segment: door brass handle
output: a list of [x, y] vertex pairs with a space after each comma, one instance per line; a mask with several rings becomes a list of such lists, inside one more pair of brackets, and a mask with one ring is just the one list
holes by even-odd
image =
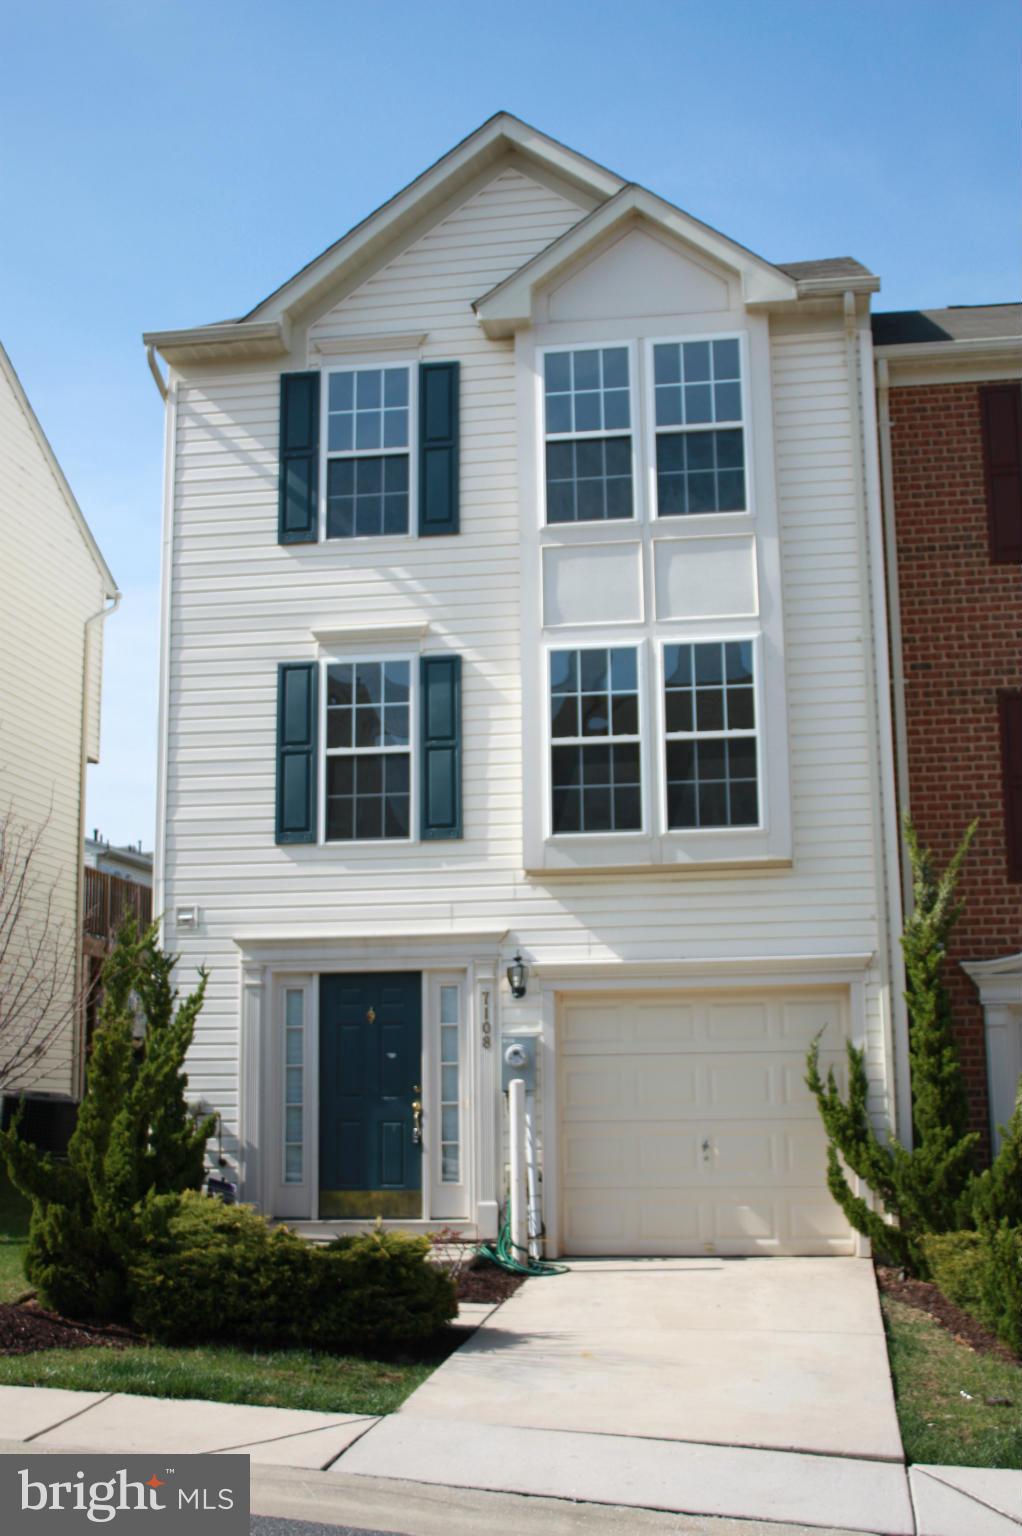
[[411, 1105], [412, 1113], [412, 1136], [413, 1144], [417, 1145], [421, 1144], [422, 1138], [422, 1104], [420, 1100], [414, 1100]]

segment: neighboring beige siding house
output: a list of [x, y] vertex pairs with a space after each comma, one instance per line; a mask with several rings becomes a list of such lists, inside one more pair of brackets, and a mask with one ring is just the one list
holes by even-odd
[[[160, 778], [155, 901], [188, 983], [200, 964], [212, 975], [189, 1066], [191, 1086], [220, 1111], [245, 1195], [274, 1215], [335, 1228], [377, 1216], [493, 1235], [505, 1181], [503, 1046], [511, 1036], [537, 1057], [534, 1115], [548, 1253], [857, 1253], [863, 1248], [826, 1192], [822, 1129], [802, 1080], [807, 1044], [822, 1030], [824, 1061], [841, 1067], [846, 1036], [866, 1046], [877, 1115], [907, 1125], [907, 1061], [895, 938], [900, 923], [869, 306], [879, 280], [851, 259], [777, 266], [513, 118], [499, 114], [247, 315], [233, 322], [145, 337], [169, 365]], [[505, 973], [519, 950], [529, 971], [516, 998]]]
[[[54, 973], [54, 951], [72, 958], [39, 1028], [46, 1035], [55, 1020], [62, 1025], [43, 1056], [0, 1088], [76, 1097], [81, 1087], [80, 1020], [70, 1016], [81, 973], [81, 898], [86, 764], [99, 759], [103, 621], [117, 587], [4, 350], [0, 346], [0, 571], [3, 583], [0, 628], [0, 818], [39, 840], [32, 868], [29, 923], [22, 928], [21, 941], [40, 944], [46, 899], [52, 898], [48, 932], [34, 968], [35, 985], [43, 987]], [[12, 980], [26, 965], [23, 942], [3, 957], [0, 998], [9, 997]], [[0, 1061], [11, 1044], [6, 1018], [0, 1017]], [[3, 876], [8, 891], [19, 870], [9, 867]]]

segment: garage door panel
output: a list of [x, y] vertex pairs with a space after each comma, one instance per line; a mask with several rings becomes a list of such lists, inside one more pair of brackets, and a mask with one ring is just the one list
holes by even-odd
[[636, 1064], [634, 1068], [635, 1084], [635, 1107], [640, 1110], [674, 1107], [681, 1114], [695, 1109], [699, 1101], [698, 1073], [696, 1067], [676, 1058], [655, 1057]]
[[782, 1007], [782, 1037], [789, 1046], [797, 1045], [807, 1049], [812, 1040], [819, 1034], [821, 1052], [841, 1052], [844, 1033], [843, 1019], [840, 1001], [786, 1001]]
[[779, 1160], [777, 1138], [767, 1132], [749, 1130], [744, 1132], [727, 1129], [718, 1131], [707, 1137], [713, 1177], [730, 1182], [736, 1177], [761, 1184], [765, 1178], [772, 1182], [778, 1171]]
[[856, 1239], [826, 1189], [826, 1141], [813, 1098], [804, 1084], [805, 1050], [818, 1031], [824, 1030], [821, 1064], [845, 1080], [843, 1043], [847, 1030], [847, 1002], [839, 994], [746, 996], [571, 997], [562, 1007], [559, 1036], [562, 1163], [562, 1243], [568, 1253], [800, 1253], [854, 1253]]
[[708, 1009], [707, 1036], [713, 1042], [748, 1041], [766, 1041], [770, 1035], [770, 1016], [767, 1006], [742, 1002], [733, 1004], [711, 1004]]

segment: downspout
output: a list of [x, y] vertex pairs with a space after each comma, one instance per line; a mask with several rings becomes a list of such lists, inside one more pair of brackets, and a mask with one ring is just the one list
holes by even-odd
[[170, 609], [173, 553], [177, 390], [175, 383], [163, 388], [158, 368], [151, 362], [165, 406], [164, 441], [163, 504], [161, 546], [161, 582], [157, 740], [156, 821], [154, 832], [153, 918], [160, 926], [161, 941], [166, 942], [165, 885], [165, 855], [169, 733]]
[[[888, 609], [892, 671], [892, 695], [898, 799], [901, 817], [908, 816], [910, 808], [910, 788], [905, 697], [905, 684], [896, 526], [891, 435], [889, 364], [885, 358], [878, 358], [876, 364], [878, 431]], [[903, 908], [906, 913], [912, 909], [912, 880], [907, 858], [901, 858]]]
[[[88, 753], [88, 736], [90, 725], [90, 699], [93, 625], [100, 623], [117, 611], [123, 596], [116, 590], [105, 595], [111, 604], [99, 609], [84, 620], [78, 821], [77, 842], [77, 882], [75, 920], [75, 994], [81, 994], [83, 987], [84, 954], [83, 939], [84, 911], [84, 862], [83, 853], [86, 822], [86, 804]], [[73, 1070], [77, 1097], [83, 1093], [85, 1064], [82, 1026], [84, 1021], [76, 1009]]]
[[166, 402], [168, 395], [168, 386], [161, 373], [156, 359], [155, 348], [151, 343], [146, 349], [147, 362], [161, 397]]
[[867, 668], [867, 693], [870, 721], [874, 859], [884, 930], [879, 956], [883, 992], [881, 1000], [885, 1045], [895, 1070], [890, 1118], [893, 1132], [907, 1146], [911, 1146], [912, 1126], [907, 1014], [905, 1010], [903, 957], [896, 939], [902, 927], [897, 819], [890, 791], [896, 783], [890, 704], [890, 671], [883, 560], [884, 541], [877, 445], [877, 428], [870, 361], [872, 339], [868, 332], [859, 332], [855, 295], [849, 291], [844, 294], [844, 326], [855, 452], [853, 456], [857, 504], [862, 514], [863, 539], [860, 543], [860, 571], [863, 605], [864, 637], [872, 637], [872, 665]]

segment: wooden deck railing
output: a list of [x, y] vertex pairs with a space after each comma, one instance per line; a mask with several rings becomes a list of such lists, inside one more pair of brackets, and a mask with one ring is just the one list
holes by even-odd
[[140, 927], [147, 927], [152, 921], [152, 892], [150, 888], [87, 866], [84, 871], [83, 933], [87, 937], [98, 939], [111, 944], [126, 917], [133, 914]]

